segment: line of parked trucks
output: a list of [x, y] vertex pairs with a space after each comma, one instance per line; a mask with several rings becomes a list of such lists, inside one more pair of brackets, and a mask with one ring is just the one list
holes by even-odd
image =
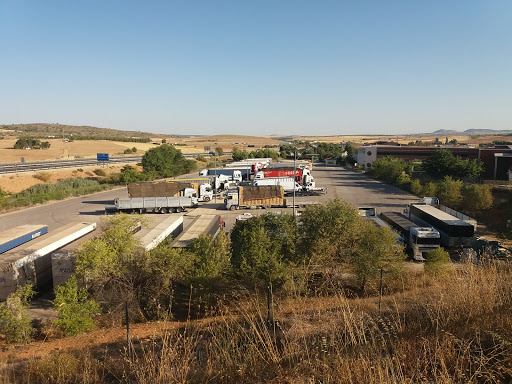
[[[209, 202], [221, 191], [225, 191], [225, 209], [238, 209], [248, 207], [286, 207], [285, 195], [308, 196], [314, 196], [326, 193], [326, 188], [316, 187], [315, 181], [311, 173], [311, 164], [302, 162], [295, 166], [288, 164], [274, 164], [270, 167], [270, 158], [258, 158], [231, 163], [222, 168], [201, 170], [198, 177], [169, 179], [165, 181], [137, 183], [128, 184], [128, 198], [115, 198], [113, 206], [107, 206], [106, 211], [111, 212], [168, 213], [184, 211], [189, 208], [197, 207], [200, 202]], [[247, 196], [255, 196], [250, 202]]]
[[475, 219], [440, 204], [437, 198], [423, 198], [419, 202], [409, 204], [403, 213], [397, 212], [383, 212], [378, 216], [374, 208], [359, 207], [359, 214], [372, 221], [379, 226], [388, 226], [394, 229], [399, 235], [398, 241], [403, 243], [414, 260], [425, 261], [429, 252], [442, 246], [447, 249], [451, 250], [471, 245], [477, 223]]

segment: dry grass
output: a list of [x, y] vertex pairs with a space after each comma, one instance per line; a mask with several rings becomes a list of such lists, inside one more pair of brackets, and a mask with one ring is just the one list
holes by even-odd
[[[11, 365], [2, 371], [14, 382], [40, 382], [63, 383], [73, 382], [170, 383], [226, 383], [230, 382], [259, 383], [478, 383], [510, 382], [512, 378], [512, 278], [512, 270], [507, 265], [492, 265], [481, 268], [467, 263], [442, 280], [433, 280], [420, 273], [390, 283], [386, 289], [394, 294], [386, 296], [379, 314], [377, 297], [349, 299], [342, 295], [315, 298], [293, 297], [276, 298], [273, 315], [280, 323], [268, 322], [264, 299], [254, 294], [242, 295], [235, 305], [219, 306], [210, 322], [188, 322], [182, 329], [163, 331], [150, 340], [134, 340], [134, 356], [130, 361], [126, 353], [106, 346], [89, 353], [82, 352], [76, 355], [59, 355], [21, 364], [13, 371]], [[90, 374], [86, 377], [76, 371], [77, 362]]]

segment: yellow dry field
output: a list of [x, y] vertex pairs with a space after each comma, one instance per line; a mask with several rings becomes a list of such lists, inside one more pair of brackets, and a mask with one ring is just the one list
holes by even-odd
[[[51, 184], [67, 178], [99, 178], [94, 172], [95, 169], [102, 168], [107, 174], [118, 172], [122, 169], [123, 165], [114, 165], [116, 166], [102, 167], [93, 167], [69, 168], [57, 170], [34, 172], [26, 172], [15, 174], [6, 174], [0, 175], [0, 189], [9, 193], [17, 193], [34, 185], [39, 184]], [[49, 175], [49, 177], [45, 182], [37, 178], [40, 175], [44, 176]], [[134, 164], [129, 164], [140, 171], [142, 169]]]
[[[23, 157], [25, 162], [61, 159], [88, 158], [95, 158], [97, 153], [108, 153], [112, 156], [122, 156], [125, 149], [137, 148], [137, 152], [129, 155], [143, 155], [147, 150], [157, 147], [157, 144], [147, 143], [121, 142], [102, 140], [80, 140], [69, 142], [65, 142], [60, 139], [52, 139], [44, 140], [50, 142], [50, 149], [13, 149], [16, 139], [4, 139], [0, 141], [0, 162], [20, 162]], [[184, 146], [177, 146], [184, 153], [194, 153], [203, 152], [202, 147], [200, 150], [192, 147]], [[154, 142], [162, 142], [160, 139]]]
[[[214, 135], [212, 136], [192, 137], [174, 138], [170, 140], [180, 144], [187, 144], [188, 147], [195, 148], [201, 152], [204, 152], [204, 147], [209, 146], [213, 152], [214, 145], [221, 148], [225, 151], [231, 151], [233, 147], [251, 150], [261, 148], [267, 145], [278, 145], [282, 142], [274, 138], [265, 136], [254, 136], [232, 135]], [[248, 148], [247, 145], [253, 145], [253, 147]], [[180, 146], [177, 148], [181, 149], [186, 148]]]

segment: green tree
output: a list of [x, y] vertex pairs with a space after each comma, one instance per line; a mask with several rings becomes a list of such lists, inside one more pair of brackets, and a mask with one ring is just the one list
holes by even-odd
[[223, 149], [220, 147], [216, 147], [215, 152], [216, 150], [216, 154], [219, 156], [222, 156], [224, 153]]
[[426, 159], [423, 163], [423, 167], [426, 172], [431, 176], [437, 178], [442, 178], [447, 175], [453, 175], [457, 162], [456, 158], [451, 151], [445, 149], [441, 149], [436, 151]]
[[30, 303], [31, 299], [35, 293], [32, 288], [32, 285], [28, 284], [18, 288], [16, 292], [12, 293], [5, 302], [0, 303], [0, 330], [5, 336], [7, 343], [26, 343], [30, 342], [33, 331], [32, 323], [26, 311]]
[[352, 205], [340, 199], [329, 202], [327, 205], [319, 205], [309, 206], [301, 215], [298, 231], [299, 235], [299, 254], [307, 261], [311, 258], [314, 263], [326, 265], [333, 262], [346, 261], [351, 254], [354, 246], [354, 240], [361, 224], [361, 219], [356, 208]]
[[435, 277], [439, 277], [445, 275], [449, 270], [451, 263], [449, 253], [442, 248], [437, 249], [429, 252], [428, 251], [426, 261], [424, 265], [424, 269], [427, 274]]
[[85, 331], [89, 331], [94, 329], [94, 324], [93, 317], [101, 311], [100, 305], [93, 300], [87, 300], [89, 295], [87, 290], [78, 288], [76, 277], [74, 276], [64, 284], [56, 287], [55, 292], [54, 307], [58, 315], [58, 319], [54, 322], [58, 327], [62, 329], [66, 336], [73, 336]]
[[142, 159], [142, 165], [145, 172], [154, 172], [161, 177], [171, 177], [191, 172], [197, 169], [196, 161], [185, 159], [182, 153], [173, 146], [169, 144], [161, 144], [163, 145], [151, 149], [145, 153]]
[[457, 206], [462, 200], [462, 189], [463, 183], [459, 180], [455, 180], [448, 176], [446, 176], [442, 182], [437, 183], [437, 196], [442, 204], [448, 206]]
[[423, 162], [423, 167], [427, 173], [429, 175], [436, 178], [442, 178], [446, 176], [452, 176], [456, 178], [478, 178], [483, 171], [483, 163], [478, 160], [462, 160], [460, 157], [456, 156], [450, 151], [446, 149], [442, 149], [435, 152]]
[[417, 196], [420, 196], [423, 190], [423, 187], [419, 179], [415, 178], [411, 180], [410, 189], [411, 193]]
[[406, 172], [407, 168], [407, 164], [404, 160], [389, 156], [377, 159], [373, 164], [369, 172], [370, 175], [377, 178], [382, 179], [389, 183], [395, 184], [399, 184], [402, 179], [402, 175]]
[[141, 215], [128, 215], [121, 213], [111, 216], [105, 217], [101, 219], [102, 236], [96, 238], [85, 242], [81, 246], [79, 250], [75, 255], [76, 263], [76, 272], [79, 277], [84, 278], [95, 285], [101, 286], [107, 281], [114, 277], [118, 277], [125, 272], [126, 261], [131, 259], [131, 255], [135, 250], [139, 244], [132, 232], [139, 223], [146, 224], [146, 220]]
[[231, 254], [231, 245], [230, 238], [221, 230], [214, 240], [211, 235], [202, 234], [191, 242], [188, 247], [189, 251], [197, 256], [197, 276], [201, 278], [216, 278], [227, 274], [230, 268]]
[[394, 233], [388, 228], [381, 228], [368, 221], [361, 222], [357, 240], [357, 244], [354, 248], [350, 258], [350, 262], [353, 266], [361, 285], [361, 290], [364, 290], [365, 286], [368, 281], [378, 277], [381, 269], [388, 273], [395, 273], [399, 271], [404, 259], [403, 249], [396, 242]]
[[167, 142], [165, 138], [161, 140], [161, 143], [164, 144]]
[[470, 212], [476, 213], [482, 210], [491, 208], [493, 204], [493, 199], [492, 190], [490, 185], [480, 185], [476, 184], [464, 187], [464, 195], [462, 204], [465, 209]]
[[275, 286], [279, 286], [285, 283], [287, 276], [287, 267], [297, 261], [296, 256], [296, 224], [293, 216], [284, 214], [280, 215], [270, 213], [258, 216], [245, 221], [238, 221], [231, 232], [232, 252], [231, 262], [235, 273], [242, 277], [246, 277], [266, 283], [271, 279]]
[[432, 197], [436, 197], [437, 195], [437, 184], [433, 182], [428, 182], [424, 185], [422, 194], [423, 196]]

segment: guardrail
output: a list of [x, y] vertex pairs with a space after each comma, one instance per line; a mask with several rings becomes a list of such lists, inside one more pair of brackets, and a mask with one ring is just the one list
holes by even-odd
[[[121, 156], [117, 157], [110, 157], [109, 161], [98, 162], [96, 158], [91, 158], [67, 160], [57, 160], [47, 161], [15, 163], [0, 163], [0, 174], [14, 173], [36, 171], [64, 168], [72, 168], [86, 166], [101, 166], [102, 164], [137, 163], [142, 161], [142, 156]], [[201, 155], [204, 156], [209, 156], [209, 153], [191, 153], [182, 155], [186, 158], [194, 158]], [[225, 156], [231, 154], [231, 152], [224, 152]]]

